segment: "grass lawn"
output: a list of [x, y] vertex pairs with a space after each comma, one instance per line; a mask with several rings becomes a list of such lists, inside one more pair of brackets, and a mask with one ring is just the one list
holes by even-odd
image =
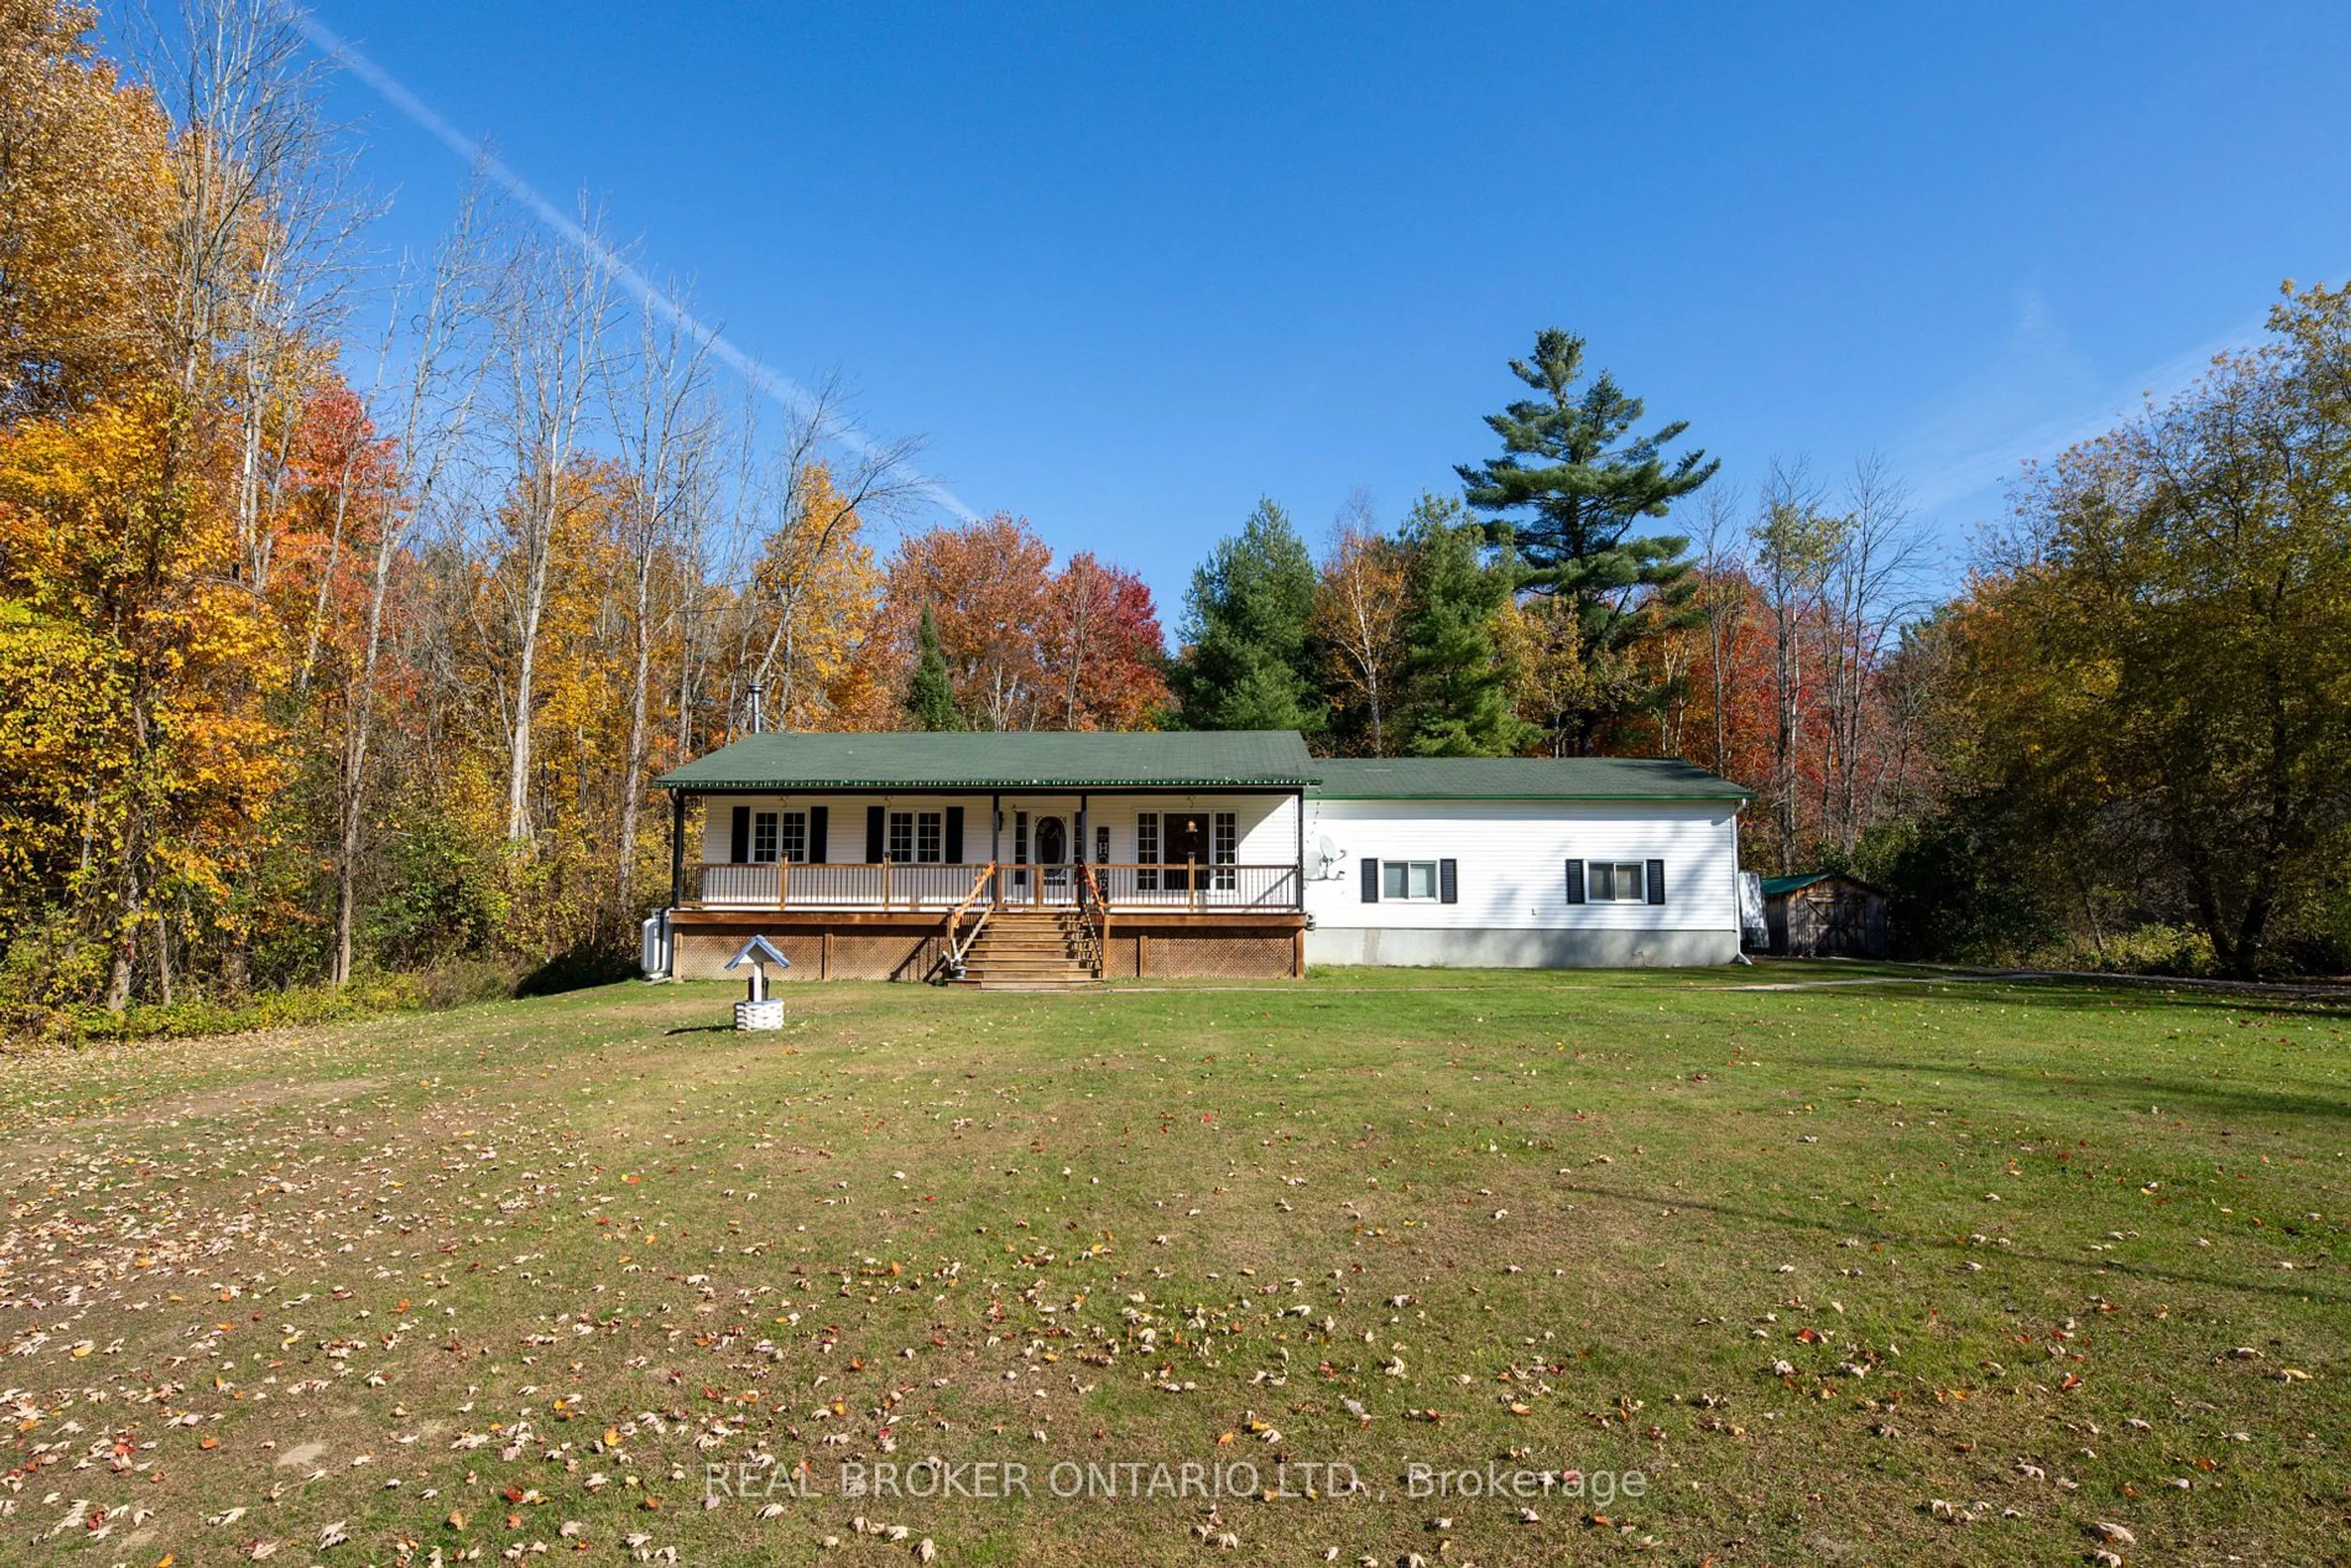
[[[579, 1553], [583, 1563], [1536, 1563], [1648, 1555], [1663, 1563], [2257, 1563], [2351, 1562], [2350, 1011], [2199, 996], [1917, 979], [1782, 965], [1656, 975], [1378, 972], [1259, 988], [1139, 988], [1037, 997], [847, 984], [789, 989], [783, 1035], [726, 1033], [729, 986], [638, 987], [266, 1035], [0, 1058], [0, 1407], [8, 1417], [0, 1563], [433, 1564]], [[859, 1467], [894, 1491], [844, 1496]]]

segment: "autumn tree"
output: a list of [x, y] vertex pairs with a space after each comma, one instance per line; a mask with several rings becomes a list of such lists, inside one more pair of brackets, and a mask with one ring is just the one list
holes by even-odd
[[[752, 687], [779, 703], [782, 727], [854, 727], [895, 722], [899, 658], [888, 646], [899, 628], [874, 602], [881, 581], [865, 528], [903, 519], [925, 493], [914, 464], [919, 443], [842, 439], [851, 433], [845, 392], [830, 380], [811, 391], [785, 420], [778, 443], [745, 489], [745, 506], [764, 529], [751, 626], [757, 629], [736, 669], [735, 714], [747, 719]], [[876, 669], [873, 659], [890, 654], [890, 670]]]
[[[350, 193], [352, 141], [319, 112], [325, 64], [285, 8], [264, 0], [199, 0], [127, 25], [146, 47], [128, 73], [101, 56], [82, 6], [0, 0], [0, 854], [9, 1006], [173, 1002], [194, 988], [216, 994], [477, 953], [508, 964], [606, 963], [651, 894], [642, 825], [651, 772], [752, 719], [755, 688], [792, 725], [894, 723], [901, 642], [864, 528], [909, 516], [928, 493], [900, 443], [857, 430], [833, 387], [789, 398], [780, 426], [719, 413], [704, 366], [707, 337], [650, 303], [624, 323], [608, 307], [609, 251], [538, 232], [530, 214], [487, 222], [469, 193], [449, 241], [417, 270], [402, 262], [374, 299], [385, 327], [371, 359], [350, 341], [355, 225], [374, 209]], [[1156, 641], [1139, 582], [1086, 562], [1079, 656], [1041, 701], [1090, 723], [1127, 722], [1153, 683], [1121, 671], [1130, 627]]]
[[[237, 373], [239, 343], [259, 330], [252, 308], [256, 280], [287, 236], [283, 182], [299, 160], [315, 93], [256, 8], [223, 5], [205, 15], [230, 48], [251, 47], [233, 92], [190, 91], [175, 128], [148, 91], [123, 88], [88, 47], [89, 13], [73, 7], [15, 5], [0, 14], [0, 141], [9, 154], [0, 194], [1, 295], [12, 330], [5, 465], [16, 597], [36, 621], [113, 668], [103, 684], [120, 706], [98, 717], [120, 766], [92, 770], [73, 899], [110, 951], [103, 999], [117, 1009], [129, 1001], [144, 943], [157, 995], [172, 994], [176, 944], [239, 929], [239, 882], [259, 848], [261, 807], [283, 777], [267, 706], [285, 668], [254, 569], [267, 557], [253, 546], [258, 503], [236, 434], [256, 388]], [[307, 395], [299, 381], [276, 383], [271, 418], [287, 432]]]
[[2327, 897], [2351, 871], [2351, 290], [2318, 287], [2290, 295], [2273, 309], [2267, 343], [2222, 360], [2199, 384], [2032, 475], [2021, 492], [2017, 528], [1993, 549], [1951, 622], [1966, 786], [2026, 811], [2032, 837], [2095, 878], [2121, 881], [2140, 910], [2192, 925], [2225, 973], [2247, 977], [2276, 967], [2287, 938], [2325, 929]]
[[1049, 679], [1044, 653], [1051, 551], [1024, 520], [1001, 512], [983, 521], [932, 528], [905, 537], [888, 568], [888, 594], [898, 622], [910, 629], [925, 610], [935, 617], [939, 643], [964, 718], [972, 727], [991, 730], [1028, 730], [1058, 715], [1057, 692]]
[[154, 327], [166, 309], [161, 265], [169, 217], [165, 188], [155, 173], [167, 159], [168, 121], [151, 94], [122, 82], [115, 66], [97, 53], [92, 7], [51, 0], [0, 0], [0, 417], [7, 421], [79, 409], [137, 387], [161, 371], [164, 344]]
[[[108, 956], [102, 998], [118, 1011], [129, 1000], [142, 938], [161, 995], [170, 996], [175, 944], [203, 923], [226, 918], [235, 880], [257, 849], [257, 821], [283, 779], [266, 706], [283, 663], [264, 606], [234, 580], [236, 540], [230, 516], [194, 472], [170, 400], [161, 395], [21, 423], [0, 435], [0, 573], [9, 606], [0, 678], [10, 702], [5, 774], [26, 780], [10, 792], [7, 857], [83, 913], [60, 964], [71, 971], [78, 938], [93, 939]], [[68, 767], [43, 753], [68, 735], [78, 737]]]
[[1389, 724], [1404, 659], [1405, 576], [1403, 552], [1377, 528], [1367, 497], [1357, 494], [1337, 517], [1320, 568], [1310, 631], [1323, 657], [1328, 699], [1343, 748], [1374, 757], [1390, 755]]
[[1570, 756], [1578, 730], [1577, 718], [1594, 706], [1595, 677], [1583, 655], [1580, 622], [1568, 603], [1554, 597], [1530, 596], [1508, 600], [1499, 606], [1490, 624], [1498, 658], [1509, 674], [1508, 690], [1518, 716], [1527, 726], [1534, 745], [1552, 757]]
[[1060, 698], [1057, 722], [1064, 729], [1132, 730], [1152, 727], [1169, 703], [1164, 638], [1151, 591], [1135, 573], [1100, 561], [1091, 551], [1074, 554], [1048, 584], [1040, 621], [1040, 659]]

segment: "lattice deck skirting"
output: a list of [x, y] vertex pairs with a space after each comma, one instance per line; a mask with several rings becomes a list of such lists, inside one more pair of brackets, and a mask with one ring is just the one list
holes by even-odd
[[1295, 978], [1301, 973], [1296, 933], [1289, 930], [1237, 931], [1192, 928], [1121, 928], [1113, 925], [1105, 954], [1105, 978]]
[[[789, 961], [790, 967], [771, 977], [791, 982], [823, 979], [921, 980], [931, 976], [944, 952], [940, 925], [917, 916], [883, 921], [733, 914], [680, 915], [675, 934], [675, 973], [680, 979], [729, 978], [723, 967], [753, 934], [764, 935]], [[1162, 919], [1112, 924], [1104, 952], [1104, 978], [1270, 979], [1297, 977], [1302, 974], [1302, 922], [1261, 922], [1244, 926]]]
[[[770, 927], [761, 931], [789, 961], [790, 967], [771, 978], [789, 982], [824, 979], [918, 980], [927, 977], [941, 954], [941, 943], [935, 930], [864, 933], [781, 930]], [[717, 933], [680, 930], [676, 936], [675, 973], [680, 979], [730, 978], [723, 967], [745, 941], [745, 934], [732, 931]]]

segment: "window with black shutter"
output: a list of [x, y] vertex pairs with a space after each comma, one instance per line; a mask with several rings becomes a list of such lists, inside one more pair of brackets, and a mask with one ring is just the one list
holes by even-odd
[[1361, 899], [1364, 904], [1378, 903], [1381, 895], [1381, 862], [1375, 858], [1366, 858], [1361, 863]]
[[751, 812], [749, 807], [738, 806], [732, 809], [729, 861], [736, 863], [747, 863], [750, 856], [750, 825]]
[[1451, 859], [1443, 859], [1438, 862], [1439, 875], [1439, 902], [1449, 904], [1458, 903], [1458, 861]]
[[1564, 862], [1565, 873], [1564, 880], [1565, 902], [1571, 904], [1583, 904], [1587, 900], [1584, 861], [1578, 859], [1569, 859]]
[[816, 806], [810, 809], [809, 817], [807, 854], [810, 862], [824, 863], [828, 859], [827, 841], [827, 831], [829, 824], [829, 807]]
[[886, 812], [883, 807], [876, 805], [868, 808], [866, 823], [865, 864], [880, 864], [886, 859]]
[[948, 863], [961, 864], [964, 858], [964, 840], [965, 809], [961, 807], [948, 807], [945, 813], [945, 858]]
[[1647, 903], [1654, 905], [1662, 905], [1666, 903], [1665, 862], [1661, 859], [1651, 859], [1646, 862]]

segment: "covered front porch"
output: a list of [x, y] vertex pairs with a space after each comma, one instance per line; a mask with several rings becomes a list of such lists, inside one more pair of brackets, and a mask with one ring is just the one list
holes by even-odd
[[664, 777], [672, 800], [671, 972], [689, 976], [722, 931], [802, 940], [813, 965], [793, 956], [794, 977], [960, 977], [1018, 945], [1040, 953], [1062, 949], [1089, 976], [1186, 972], [1295, 974], [1303, 909], [1304, 749], [1289, 735], [985, 735], [755, 736]]
[[[986, 792], [933, 789], [673, 792], [673, 908], [680, 911], [894, 912], [1097, 908], [1109, 913], [1300, 912], [1303, 906], [1301, 793], [1287, 790], [1061, 790], [1031, 786]], [[703, 816], [697, 832], [689, 813], [698, 803]]]

